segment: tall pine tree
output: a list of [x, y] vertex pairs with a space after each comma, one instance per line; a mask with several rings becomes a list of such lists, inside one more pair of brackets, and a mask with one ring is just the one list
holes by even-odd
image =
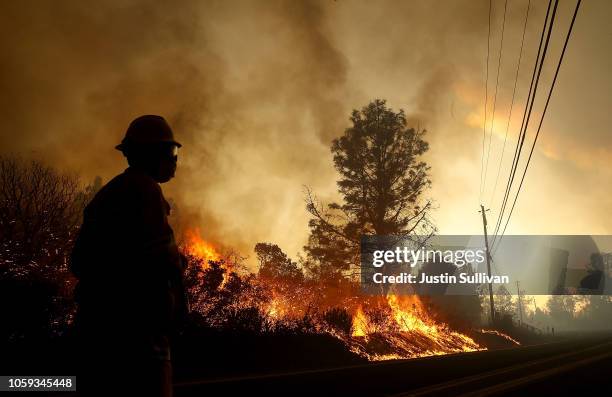
[[343, 200], [341, 204], [332, 203], [325, 206], [318, 202], [311, 191], [307, 190], [307, 210], [311, 213], [309, 242], [305, 247], [307, 255], [305, 266], [313, 276], [329, 279], [345, 276], [359, 264], [359, 244], [361, 235], [430, 235], [434, 228], [428, 217], [432, 202], [422, 199], [422, 194], [430, 185], [429, 173], [430, 167], [422, 160], [422, 156], [428, 149], [428, 144], [423, 138], [425, 131], [418, 131], [408, 127], [404, 111], [395, 112], [386, 106], [386, 100], [376, 99], [361, 109], [353, 111], [350, 120], [352, 124], [341, 137], [334, 140], [331, 147], [334, 165], [340, 176], [337, 185]]

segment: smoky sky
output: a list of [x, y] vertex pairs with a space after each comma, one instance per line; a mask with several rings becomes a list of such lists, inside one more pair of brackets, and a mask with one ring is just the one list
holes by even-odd
[[[434, 217], [441, 232], [479, 232], [477, 215], [489, 1], [197, 1], [167, 2], [136, 0], [131, 1], [35, 1], [3, 2], [0, 6], [0, 104], [2, 152], [43, 160], [57, 167], [79, 173], [86, 182], [99, 175], [106, 181], [127, 167], [121, 154], [113, 149], [134, 116], [153, 113], [167, 117], [182, 145], [177, 178], [162, 187], [176, 208], [174, 219], [177, 228], [200, 227], [203, 237], [252, 257], [253, 246], [260, 241], [275, 242], [294, 257], [307, 238], [307, 216], [303, 199], [303, 185], [309, 186], [324, 200], [338, 199], [329, 144], [349, 126], [349, 113], [376, 98], [385, 98], [393, 109], [405, 109], [412, 127], [426, 129], [431, 148], [425, 159], [431, 164], [433, 187], [427, 194], [439, 207]], [[575, 212], [562, 219], [569, 233], [612, 232], [610, 223], [603, 223], [595, 213], [612, 208], [609, 190], [596, 181], [611, 175], [606, 160], [612, 153], [609, 142], [610, 66], [610, 28], [603, 17], [611, 8], [605, 1], [585, 0], [546, 126], [535, 156], [532, 182], [517, 208], [516, 231], [546, 233], [559, 218], [558, 213]], [[491, 195], [503, 140], [527, 0], [509, 0], [489, 173], [487, 196]], [[508, 161], [517, 133], [546, 3], [532, 0], [516, 100], [505, 155]], [[496, 74], [504, 1], [493, 1], [489, 74], [492, 85]], [[555, 43], [561, 42], [574, 3], [562, 0]], [[567, 198], [552, 208], [547, 199], [562, 192]], [[551, 81], [552, 64], [543, 72], [543, 83]], [[532, 214], [545, 205], [549, 210], [538, 212], [541, 222], [537, 224]], [[553, 44], [550, 51], [557, 57], [561, 45]], [[504, 160], [501, 184], [509, 166]], [[489, 205], [496, 208], [499, 191]]]

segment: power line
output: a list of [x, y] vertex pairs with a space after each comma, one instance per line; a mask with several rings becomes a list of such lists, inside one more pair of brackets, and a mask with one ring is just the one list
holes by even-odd
[[513, 107], [520, 68], [522, 56], [523, 51], [524, 41], [530, 8], [531, 0], [529, 0], [525, 16], [524, 24], [519, 55], [518, 59], [514, 85], [512, 95], [510, 108], [505, 133], [504, 142], [502, 147], [502, 151], [498, 166], [498, 169], [493, 190], [490, 201], [493, 202], [499, 178], [506, 145]]
[[541, 34], [529, 88], [518, 137], [517, 140], [509, 177], [506, 186], [504, 196], [494, 231], [494, 243], [497, 238], [497, 234], [501, 225], [501, 224], [509, 196], [522, 149], [526, 133], [526, 129], [524, 130], [527, 113], [532, 96], [537, 70], [538, 63], [540, 60], [540, 56], [541, 52], [549, 16], [552, 3], [552, 0], [549, 0], [546, 14]]
[[[497, 71], [494, 97], [492, 109], [491, 126], [490, 128], [489, 141], [486, 160], [485, 161], [484, 172], [483, 185], [487, 186], [486, 185], [487, 176], [488, 172], [488, 166], [490, 155], [494, 122], [496, 104], [496, 100], [498, 91], [500, 71], [501, 69], [501, 64], [503, 49], [505, 26], [508, 0], [505, 0], [504, 6], [504, 10], [501, 35], [500, 44], [500, 48], [498, 58], [498, 64]], [[483, 190], [484, 193], [484, 187]]]
[[[519, 134], [516, 145], [512, 164], [503, 199], [493, 235], [493, 244], [495, 242], [503, 217], [515, 175], [527, 130], [526, 125], [526, 121], [528, 121], [528, 108], [530, 113], [534, 101], [539, 79], [538, 66], [539, 61], [542, 66], [546, 51], [546, 47], [540, 60], [540, 55], [542, 51], [542, 46], [548, 22], [552, 0], [549, 0], [546, 14], [536, 57], [526, 103], [523, 115]], [[554, 23], [554, 10], [551, 19], [550, 24]], [[555, 12], [559, 0], [555, 0]], [[536, 80], [536, 73], [538, 77]]]
[[489, 0], [488, 27], [487, 49], [486, 68], [485, 91], [484, 115], [483, 130], [482, 150], [481, 157], [481, 167], [480, 180], [479, 197], [479, 201], [481, 201], [483, 190], [483, 177], [484, 151], [486, 136], [487, 105], [488, 99], [488, 75], [489, 65], [490, 47], [491, 25], [491, 20], [492, 0]]
[[576, 6], [567, 35], [566, 36], [563, 48], [557, 65], [555, 73], [546, 101], [545, 105], [530, 152], [523, 174], [508, 217], [505, 224], [504, 228], [500, 237], [500, 242], [504, 235], [517, 200], [527, 172], [534, 149], [538, 139], [541, 128], [549, 103], [558, 75], [564, 56], [573, 28], [581, 2], [581, 0], [578, 0]]
[[[521, 127], [522, 128], [520, 140], [520, 145], [517, 153], [516, 160], [511, 171], [511, 176], [502, 207], [502, 208], [495, 231], [495, 236], [496, 238], [503, 220], [503, 216], [507, 203], [518, 166], [519, 161], [529, 124], [531, 114], [535, 100], [537, 91], [539, 84], [539, 80], [545, 59], [554, 23], [559, 0], [555, 0], [554, 6], [545, 40], [541, 58], [538, 67], [532, 95], [530, 99], [529, 108], [525, 117]], [[496, 239], [494, 238], [494, 243]]]

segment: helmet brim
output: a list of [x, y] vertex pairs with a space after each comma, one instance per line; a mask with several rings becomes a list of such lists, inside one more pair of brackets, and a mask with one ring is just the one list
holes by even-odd
[[[165, 141], [150, 142], [143, 143], [145, 142], [134, 142], [131, 144], [137, 146], [141, 145], [145, 145], [155, 143], [164, 143], [173, 144], [177, 146], [178, 148], [182, 147], [182, 144], [173, 140], [169, 141]], [[120, 151], [123, 152], [127, 149], [128, 146], [127, 142], [123, 142], [115, 146], [115, 149]]]

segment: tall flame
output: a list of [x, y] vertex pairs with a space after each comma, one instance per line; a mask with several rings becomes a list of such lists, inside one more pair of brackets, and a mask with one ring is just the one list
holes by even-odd
[[363, 311], [361, 306], [359, 306], [356, 311], [353, 317], [352, 322], [352, 337], [366, 337], [371, 332], [370, 329], [371, 327], [368, 319]]
[[187, 253], [203, 260], [204, 267], [208, 264], [208, 261], [218, 261], [221, 257], [221, 256], [215, 247], [210, 243], [202, 239], [199, 228], [195, 228], [186, 230], [184, 235], [185, 241], [185, 249]]
[[406, 302], [402, 305], [397, 295], [389, 295], [387, 299], [389, 306], [392, 310], [393, 316], [400, 329], [401, 332], [419, 331], [424, 333], [433, 335], [438, 334], [438, 327], [435, 323], [431, 322], [429, 324], [424, 321], [423, 317], [417, 316], [417, 309], [420, 309], [421, 303], [419, 300], [414, 297], [409, 297], [411, 301], [407, 303], [412, 305], [412, 310], [401, 307], [406, 306]]
[[[404, 358], [410, 358], [461, 352], [466, 352], [484, 349], [467, 335], [451, 330], [447, 324], [437, 322], [428, 314], [419, 298], [415, 296], [403, 296], [389, 295], [378, 301], [378, 310], [380, 314], [381, 306], [386, 304], [389, 313], [387, 323], [379, 318], [374, 322], [360, 304], [353, 313], [351, 339], [347, 341], [352, 351], [374, 361]], [[387, 311], [382, 307], [383, 312]]]

